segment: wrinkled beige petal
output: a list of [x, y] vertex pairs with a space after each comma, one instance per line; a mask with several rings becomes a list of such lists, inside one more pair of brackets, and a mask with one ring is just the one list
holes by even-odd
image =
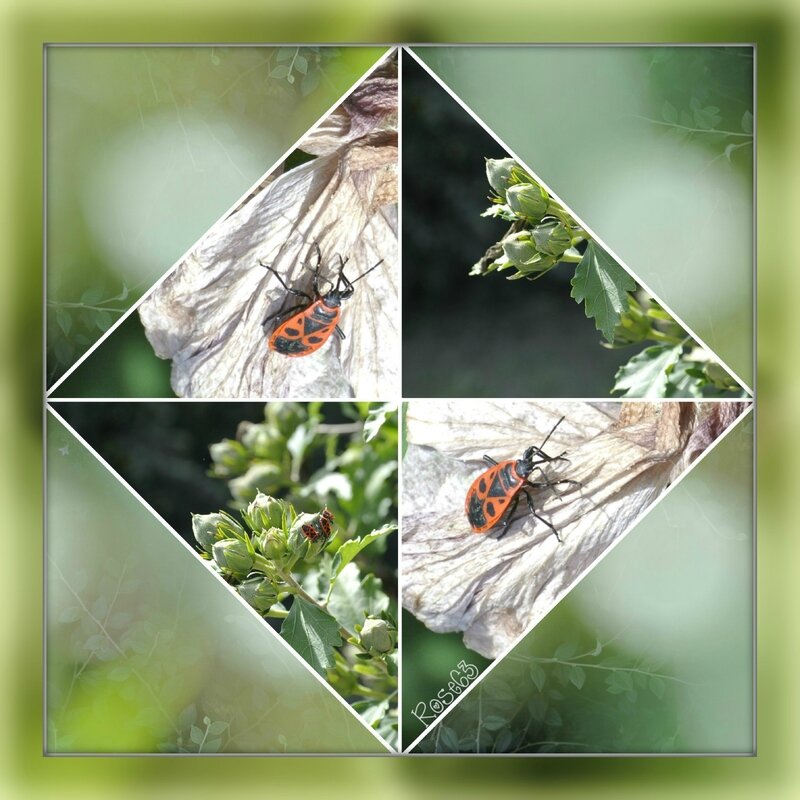
[[[182, 397], [345, 397], [376, 398], [399, 394], [399, 268], [397, 250], [397, 86], [390, 63], [369, 79], [316, 131], [298, 147], [326, 154], [261, 184], [260, 189], [206, 235], [161, 286], [141, 305], [139, 312], [148, 339], [159, 357], [172, 360], [172, 389]], [[301, 301], [286, 294], [276, 277], [259, 265], [259, 260], [277, 270], [288, 285], [311, 294], [311, 249], [318, 242], [327, 268], [322, 274], [334, 278], [339, 255], [349, 258], [346, 273], [352, 280], [382, 259], [385, 263], [356, 284], [354, 296], [343, 303], [340, 325], [347, 338], [341, 342], [335, 335], [313, 355], [292, 359], [268, 350], [267, 341], [274, 323], [261, 327], [265, 317]], [[370, 84], [379, 97], [370, 105]]]
[[[658, 496], [743, 410], [742, 404], [688, 403], [545, 403], [471, 401], [410, 403], [407, 415], [409, 447], [403, 464], [403, 605], [435, 632], [463, 631], [466, 646], [492, 659], [543, 618], [602, 554]], [[463, 508], [468, 487], [487, 466], [478, 460], [485, 452], [496, 459], [519, 458], [526, 447], [540, 442], [562, 414], [566, 417], [545, 449], [553, 456], [566, 449], [571, 463], [552, 465], [546, 472], [551, 479], [566, 477], [581, 482], [583, 486], [536, 492], [536, 510], [557, 527], [564, 542], [560, 544], [545, 525], [527, 516], [524, 498], [517, 513], [520, 517], [499, 541], [495, 533], [473, 534]]]

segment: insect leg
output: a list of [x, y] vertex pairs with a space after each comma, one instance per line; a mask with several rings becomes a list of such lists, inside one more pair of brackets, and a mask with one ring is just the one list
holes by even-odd
[[314, 268], [313, 289], [316, 296], [320, 295], [319, 283], [320, 271], [322, 260], [321, 250], [317, 242], [315, 242], [314, 246], [316, 254], [316, 264]]
[[267, 324], [270, 320], [282, 317], [288, 316], [306, 307], [305, 304], [299, 304], [283, 311], [279, 311], [266, 317], [262, 322], [262, 326]]
[[562, 541], [556, 528], [546, 519], [538, 514], [536, 511], [531, 497], [527, 490], [525, 490], [526, 497], [530, 514], [535, 518], [547, 525], [555, 536], [560, 544]]
[[484, 455], [482, 459], [492, 466], [495, 466], [499, 463], [488, 455]]
[[305, 298], [312, 303], [314, 299], [306, 293], [292, 288], [287, 285], [280, 274], [272, 267], [261, 262], [258, 263], [270, 272], [275, 275], [281, 285], [288, 293]]
[[519, 494], [517, 494], [514, 499], [505, 517], [500, 534], [496, 538], [497, 541], [504, 536], [508, 529], [519, 502]]
[[346, 337], [342, 329], [337, 325], [336, 324], [335, 330], [337, 334], [341, 340], [344, 340]]

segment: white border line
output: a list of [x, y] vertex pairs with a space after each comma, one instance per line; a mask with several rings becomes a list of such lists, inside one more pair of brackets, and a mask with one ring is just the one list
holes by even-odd
[[[397, 752], [372, 728], [366, 722], [342, 696], [335, 692], [325, 679], [314, 670], [270, 625], [266, 624], [262, 617], [229, 585], [211, 570], [207, 569], [208, 574], [214, 576], [244, 608], [248, 610], [262, 625], [311, 675], [356, 718], [364, 728], [386, 747], [390, 755]], [[189, 545], [160, 515], [147, 501], [142, 498], [84, 438], [54, 409], [49, 404], [45, 407], [53, 416], [132, 496], [137, 501], [191, 554], [193, 559], [197, 560], [197, 554]], [[278, 752], [274, 755], [284, 755]]]
[[690, 335], [716, 359], [752, 398], [755, 392], [719, 357], [715, 350], [711, 348], [666, 304], [648, 286], [572, 209], [570, 205], [564, 202], [537, 173], [528, 166], [526, 162], [493, 131], [430, 67], [407, 46], [403, 46], [403, 50], [409, 53], [414, 59], [448, 94], [466, 112], [511, 156], [519, 163], [559, 202], [568, 210], [585, 231], [635, 279], [639, 285], [649, 293], [683, 328]]
[[[745, 400], [747, 407], [676, 479], [635, 518], [622, 534], [617, 537], [598, 558], [593, 561], [583, 572], [578, 575], [561, 598], [547, 613], [541, 620], [528, 628], [518, 637], [498, 656], [493, 661], [457, 699], [429, 724], [426, 728], [402, 753], [408, 753], [438, 725], [458, 704], [536, 628], [578, 586], [580, 582], [604, 560], [663, 499], [691, 473], [705, 458], [753, 409], [752, 400]], [[714, 404], [713, 400], [697, 401], [698, 405]], [[668, 399], [665, 403], [673, 402]]]
[[[82, 355], [45, 393], [45, 397], [49, 398], [98, 348], [104, 341], [132, 315], [181, 264], [209, 232], [223, 221], [259, 186], [261, 182], [286, 160], [302, 141], [323, 124], [326, 120], [347, 97], [391, 56], [397, 49], [389, 49], [339, 97], [310, 128], [305, 131], [247, 190], [237, 198], [231, 206], [214, 222], [206, 228], [203, 232], [165, 273], [86, 351]], [[47, 263], [45, 259], [45, 280], [44, 293], [46, 304], [47, 290]]]
[[[654, 403], [665, 402], [686, 403], [711, 402], [724, 404], [741, 402], [750, 403], [754, 401], [751, 397], [738, 398], [652, 398], [608, 397], [594, 398], [572, 397], [552, 397], [546, 396], [533, 398], [521, 397], [405, 397], [405, 401], [422, 402], [467, 401], [480, 401], [501, 403], [510, 401], [552, 403], [563, 402], [598, 403]], [[265, 397], [222, 398], [136, 397], [58, 397], [48, 398], [47, 404], [68, 403], [227, 403], [236, 404], [278, 402], [284, 402], [288, 398], [275, 398]], [[305, 403], [314, 402], [337, 403], [354, 403], [365, 402], [370, 403], [399, 402], [398, 398], [335, 398], [299, 397], [292, 398], [291, 402]]]
[[397, 525], [397, 625], [398, 701], [397, 708], [398, 726], [397, 730], [398, 754], [403, 750], [403, 675], [404, 659], [402, 646], [403, 642], [402, 569], [402, 524], [401, 503], [403, 488], [402, 450], [403, 434], [403, 290], [403, 204], [402, 200], [403, 182], [402, 174], [403, 160], [402, 156], [403, 150], [403, 53], [402, 48], [397, 48], [397, 64], [398, 94], [397, 98], [398, 132], [397, 178], [398, 210], [397, 250], [399, 266], [399, 306], [400, 336], [398, 384], [398, 395], [394, 400], [396, 406], [398, 432], [397, 451]]

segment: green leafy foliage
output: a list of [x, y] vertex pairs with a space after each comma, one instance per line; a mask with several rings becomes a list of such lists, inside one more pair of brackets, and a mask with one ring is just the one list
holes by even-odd
[[[571, 297], [584, 307], [585, 313], [604, 337], [603, 346], [616, 348], [637, 345], [643, 346], [617, 373], [612, 391], [627, 397], [709, 397], [746, 395], [733, 378], [651, 297], [636, 282], [628, 272], [587, 234], [566, 208], [549, 195], [546, 189], [511, 158], [487, 159], [486, 172], [492, 191], [492, 206], [482, 215], [506, 219], [511, 225], [502, 239], [490, 247], [485, 254], [471, 269], [470, 274], [480, 276], [513, 269], [510, 280], [540, 278], [554, 268], [575, 265], [571, 282]], [[715, 125], [716, 108], [693, 103], [692, 125]], [[678, 111], [665, 101], [664, 116], [678, 118]], [[753, 125], [745, 115], [741, 126]]]
[[609, 342], [614, 341], [614, 330], [627, 306], [627, 293], [636, 289], [636, 284], [630, 275], [607, 252], [590, 240], [571, 281], [572, 289], [571, 296], [578, 302], [583, 302], [587, 317], [594, 318], [597, 329], [601, 331]]
[[291, 609], [281, 628], [281, 636], [318, 672], [324, 675], [326, 670], [334, 667], [334, 648], [342, 645], [342, 640], [336, 619], [316, 605], [299, 596], [294, 599]]
[[128, 288], [124, 283], [121, 290], [115, 294], [107, 295], [100, 286], [91, 286], [85, 290], [77, 300], [50, 300], [47, 304], [47, 323], [51, 377], [65, 370], [102, 334], [110, 328], [116, 318], [127, 310]]
[[396, 523], [387, 521], [397, 514], [397, 410], [394, 406], [359, 403], [348, 406], [351, 423], [325, 424], [321, 404], [270, 403], [266, 406], [264, 423], [240, 423], [236, 438], [210, 445], [213, 464], [209, 474], [227, 480], [242, 522], [224, 511], [192, 516], [193, 532], [203, 557], [263, 618], [280, 627], [281, 636], [390, 743], [397, 738], [397, 627], [392, 614], [393, 603], [384, 589], [384, 580], [396, 581], [387, 559], [386, 538], [396, 530]]
[[489, 675], [480, 682], [417, 747], [422, 752], [455, 753], [518, 753], [669, 752], [675, 749], [675, 703], [679, 694], [686, 691], [688, 685], [665, 672], [657, 662], [639, 657], [630, 658], [609, 643], [585, 642], [581, 647], [577, 639], [563, 641], [549, 652], [540, 652], [532, 637], [523, 642]]

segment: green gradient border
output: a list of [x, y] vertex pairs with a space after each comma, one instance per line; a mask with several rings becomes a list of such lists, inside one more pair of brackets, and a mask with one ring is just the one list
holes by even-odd
[[[800, 607], [800, 586], [793, 567], [799, 563], [800, 493], [783, 506], [790, 484], [800, 477], [795, 428], [799, 376], [794, 368], [800, 321], [791, 311], [800, 283], [786, 240], [787, 221], [800, 219], [800, 194], [797, 184], [800, 113], [796, 99], [800, 39], [800, 9], [789, 0], [768, 0], [756, 11], [743, 2], [674, 3], [663, 0], [646, 8], [628, 3], [565, 3], [537, 8], [527, 4], [410, 3], [402, 9], [390, 1], [292, 4], [231, 0], [223, 4], [174, 5], [144, 0], [134, 8], [86, 0], [79, 9], [41, 0], [8, 0], [0, 9], [0, 52], [4, 110], [0, 149], [5, 180], [0, 209], [6, 280], [0, 313], [7, 365], [0, 390], [4, 410], [2, 431], [6, 466], [1, 483], [6, 514], [2, 630], [6, 638], [0, 673], [6, 696], [7, 722], [2, 728], [1, 786], [9, 797], [35, 798], [62, 795], [133, 797], [185, 794], [198, 798], [245, 787], [275, 795], [302, 781], [306, 796], [318, 791], [328, 798], [367, 792], [388, 800], [427, 790], [463, 800], [502, 790], [509, 798], [541, 791], [554, 798], [589, 795], [600, 798], [700, 796], [710, 798], [794, 797], [800, 795], [798, 695], [795, 673], [799, 654], [795, 608]], [[306, 761], [275, 759], [42, 759], [41, 674], [41, 202], [42, 46], [44, 42], [266, 42], [517, 41], [524, 39], [542, 42], [756, 42], [758, 70], [759, 386], [766, 393], [759, 405], [759, 704], [759, 757], [752, 759], [641, 759], [569, 760], [335, 759]]]

